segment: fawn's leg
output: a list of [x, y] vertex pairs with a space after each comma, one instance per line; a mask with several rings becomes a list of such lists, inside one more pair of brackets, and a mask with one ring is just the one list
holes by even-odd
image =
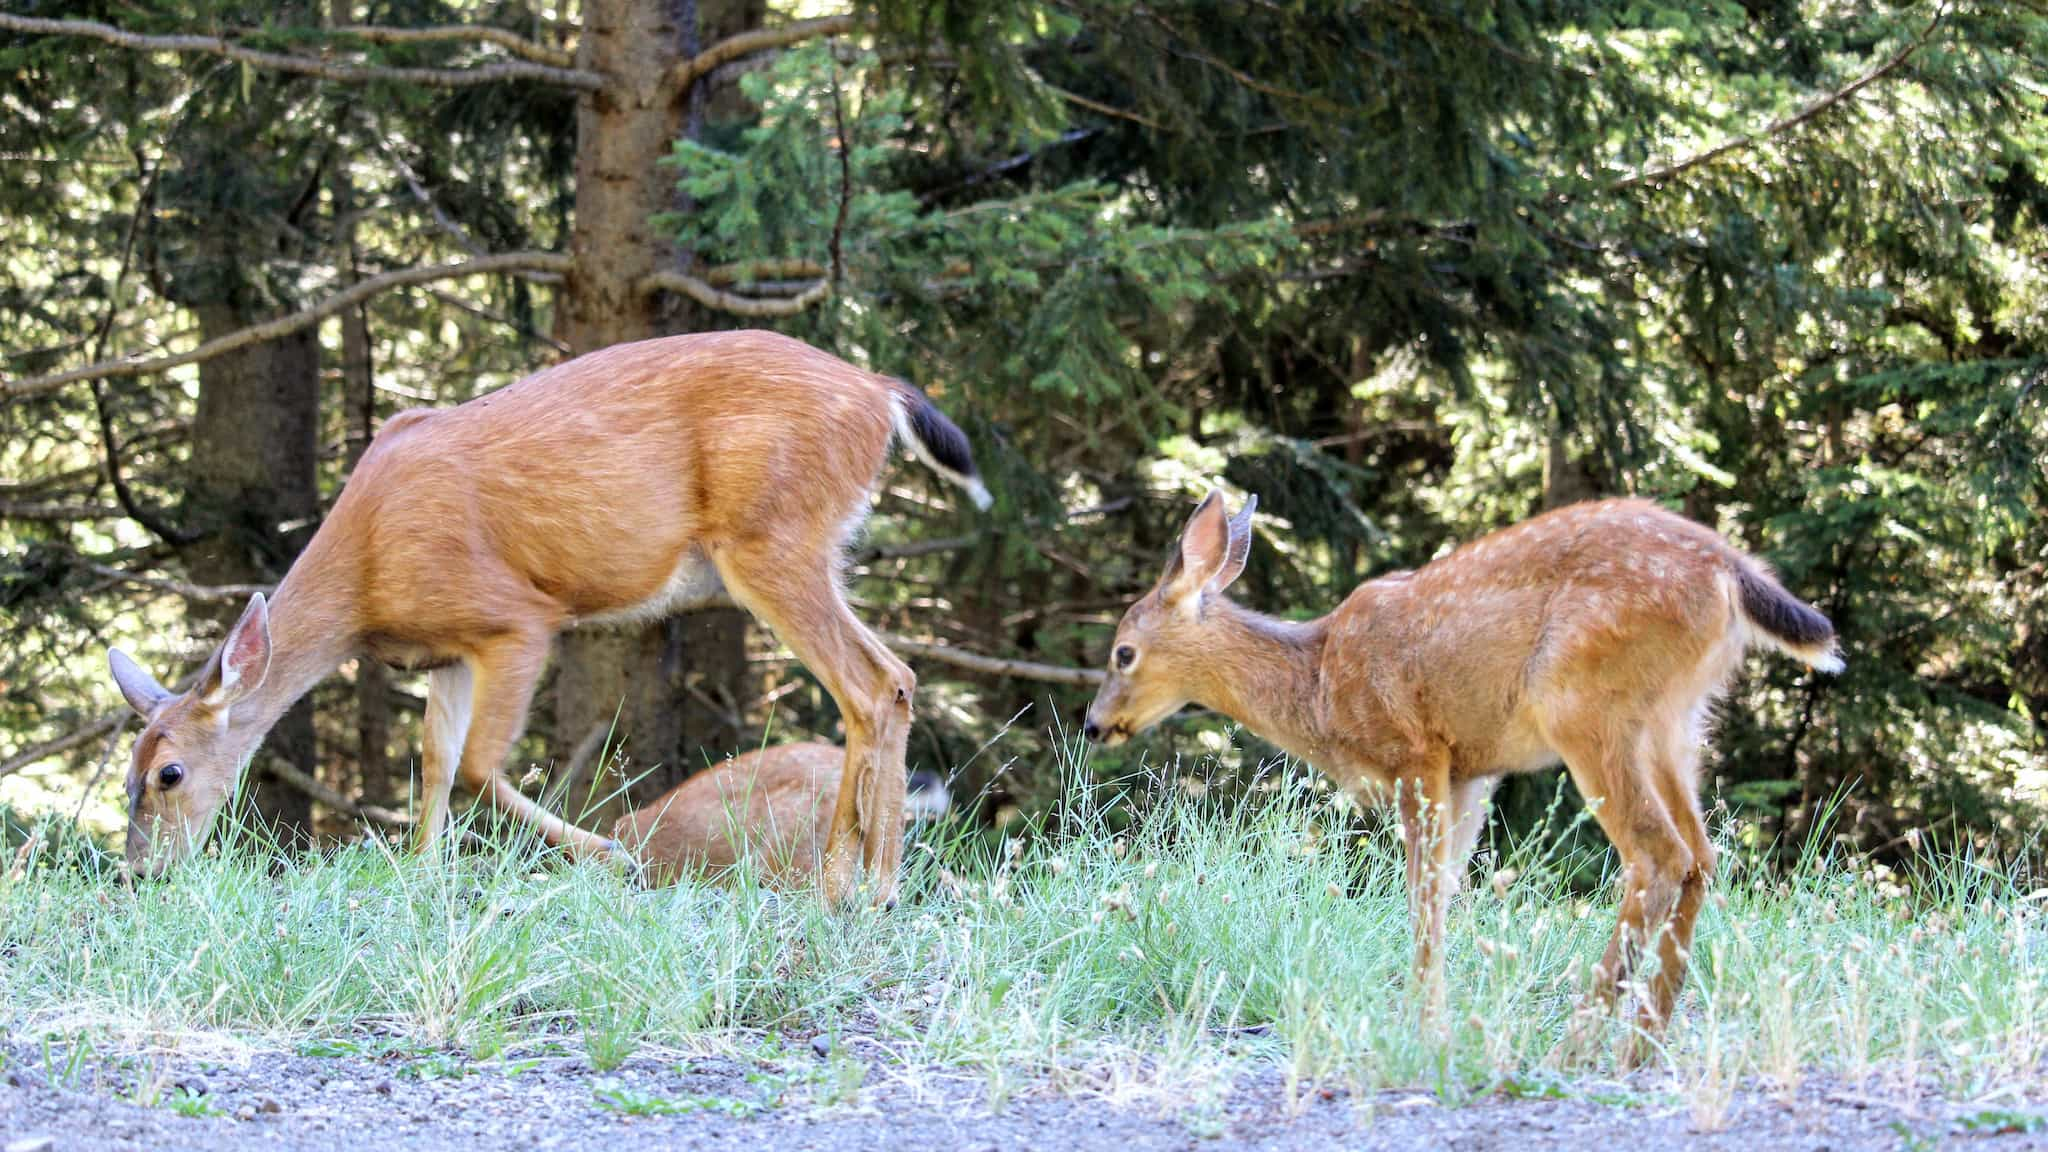
[[1691, 725], [1680, 723], [1653, 735], [1652, 750], [1656, 787], [1691, 855], [1691, 866], [1682, 876], [1681, 887], [1668, 931], [1661, 936], [1659, 969], [1639, 1022], [1652, 1034], [1668, 1023], [1689, 964], [1696, 922], [1708, 889], [1716, 855], [1700, 806], [1698, 786], [1698, 746], [1691, 734]]
[[1592, 808], [1596, 820], [1621, 855], [1624, 890], [1614, 934], [1596, 973], [1596, 996], [1604, 1007], [1611, 1008], [1654, 935], [1666, 929], [1676, 908], [1686, 875], [1694, 869], [1694, 858], [1661, 797], [1640, 730], [1615, 737], [1595, 722], [1553, 734], [1553, 744], [1563, 755], [1574, 780]]
[[1402, 822], [1406, 855], [1406, 878], [1414, 953], [1412, 982], [1425, 1023], [1440, 1020], [1445, 1004], [1442, 959], [1444, 925], [1453, 884], [1450, 857], [1456, 838], [1448, 755], [1436, 750], [1425, 757], [1424, 767], [1397, 778], [1397, 802]]

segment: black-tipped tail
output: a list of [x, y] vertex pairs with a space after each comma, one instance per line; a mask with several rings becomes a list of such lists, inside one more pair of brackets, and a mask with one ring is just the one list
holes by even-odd
[[965, 490], [978, 508], [985, 509], [992, 503], [992, 498], [979, 476], [968, 438], [921, 390], [906, 381], [897, 380], [899, 435], [913, 455], [944, 478]]
[[1737, 564], [1736, 575], [1743, 613], [1755, 627], [1791, 654], [1814, 667], [1827, 672], [1839, 672], [1844, 665], [1836, 651], [1834, 627], [1825, 615], [1789, 592], [1775, 580], [1749, 563]]

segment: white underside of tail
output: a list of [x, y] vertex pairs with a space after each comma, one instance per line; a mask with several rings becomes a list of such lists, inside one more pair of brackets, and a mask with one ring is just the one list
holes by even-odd
[[964, 475], [942, 464], [931, 455], [928, 448], [917, 434], [910, 418], [907, 399], [899, 394], [892, 394], [890, 399], [896, 436], [912, 456], [941, 477], [963, 490], [978, 509], [985, 510], [993, 504], [992, 495], [978, 478]]
[[1800, 646], [1789, 643], [1753, 625], [1746, 624], [1751, 646], [1772, 648], [1824, 674], [1837, 675], [1845, 669], [1845, 664], [1838, 647], [1833, 641], [1824, 646]]
[[1838, 675], [1846, 668], [1837, 641], [1832, 639], [1823, 645], [1795, 645], [1758, 626], [1750, 620], [1743, 608], [1739, 589], [1733, 577], [1723, 575], [1723, 588], [1748, 647], [1761, 647], [1776, 650], [1824, 674]]

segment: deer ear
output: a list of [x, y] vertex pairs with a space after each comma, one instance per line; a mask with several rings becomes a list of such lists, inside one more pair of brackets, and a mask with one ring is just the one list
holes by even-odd
[[1194, 604], [1196, 599], [1227, 566], [1230, 549], [1230, 529], [1221, 492], [1213, 489], [1197, 507], [1187, 522], [1171, 556], [1161, 582], [1162, 596], [1168, 602]]
[[124, 698], [132, 709], [146, 720], [160, 704], [171, 695], [170, 691], [122, 651], [109, 648], [108, 655], [111, 674]]
[[1227, 525], [1228, 541], [1224, 563], [1206, 586], [1206, 591], [1219, 593], [1228, 588], [1243, 572], [1248, 561], [1252, 540], [1252, 523], [1258, 496], [1250, 494], [1238, 514], [1230, 518]]
[[202, 695], [207, 704], [217, 707], [231, 705], [259, 687], [267, 675], [271, 657], [267, 602], [262, 593], [257, 593], [228, 636], [211, 667]]

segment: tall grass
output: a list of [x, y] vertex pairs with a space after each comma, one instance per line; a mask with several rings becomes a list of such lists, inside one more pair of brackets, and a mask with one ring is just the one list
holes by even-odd
[[[894, 910], [835, 914], [750, 882], [641, 892], [605, 866], [572, 866], [527, 844], [440, 860], [411, 859], [372, 841], [288, 861], [232, 846], [132, 892], [70, 857], [0, 881], [0, 1025], [17, 1037], [85, 1032], [120, 1045], [215, 1036], [287, 1047], [381, 1039], [490, 1057], [558, 1045], [608, 1068], [635, 1052], [758, 1047], [764, 1034], [871, 1031], [904, 1061], [984, 1068], [995, 1082], [1040, 1072], [1190, 1089], [1230, 1067], [1277, 1065], [1294, 1088], [1416, 1085], [1456, 1098], [1483, 1090], [1544, 1091], [1568, 1075], [1607, 1072], [1616, 1042], [1596, 1047], [1592, 1065], [1560, 1066], [1556, 1056], [1613, 922], [1612, 898], [1575, 894], [1564, 880], [1580, 862], [1550, 859], [1539, 842], [1479, 866], [1449, 925], [1447, 1028], [1420, 1030], [1405, 988], [1409, 951], [1399, 845], [1300, 775], [1259, 806], [1219, 812], [1170, 790], [1152, 803], [1102, 802], [1076, 787], [1053, 835], [999, 839], [957, 828], [929, 834], [907, 854], [905, 897]], [[2039, 1089], [2048, 1042], [2041, 899], [2017, 876], [1957, 856], [1932, 860], [1913, 883], [1815, 849], [1788, 875], [1753, 870], [1731, 849], [1699, 930], [1695, 967], [1678, 1018], [1652, 1058], [1686, 1091], [1700, 1123], [1711, 1128], [1735, 1083], [1753, 1080], [1787, 1093], [1820, 1074], [1875, 1090], [1934, 1088], [1963, 1097]]]

